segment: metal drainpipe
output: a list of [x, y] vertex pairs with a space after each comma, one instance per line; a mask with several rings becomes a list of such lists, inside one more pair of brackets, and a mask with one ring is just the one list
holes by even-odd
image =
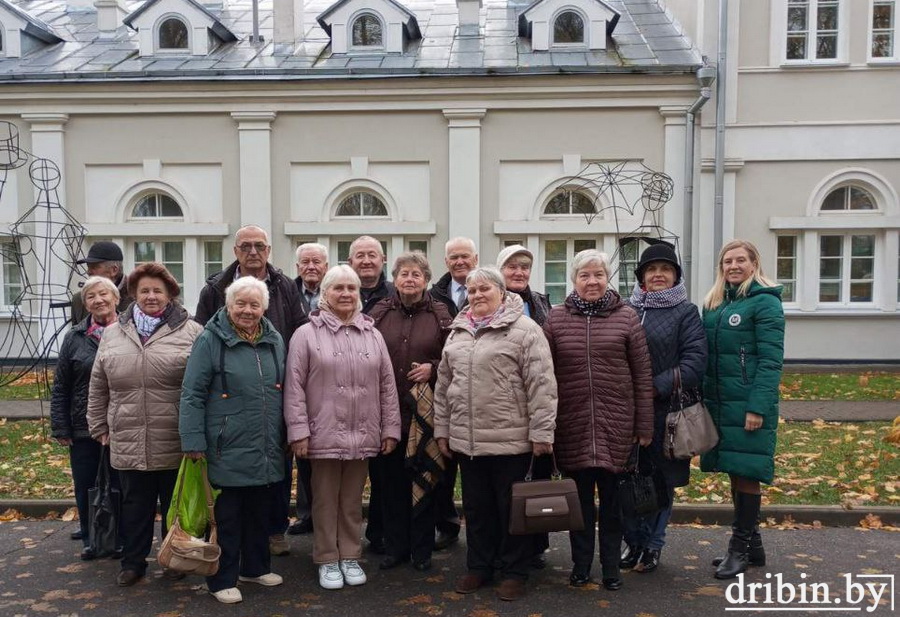
[[715, 183], [713, 255], [717, 257], [723, 244], [724, 176], [726, 102], [726, 89], [728, 8], [728, 0], [719, 0], [719, 21], [717, 58], [716, 109]]

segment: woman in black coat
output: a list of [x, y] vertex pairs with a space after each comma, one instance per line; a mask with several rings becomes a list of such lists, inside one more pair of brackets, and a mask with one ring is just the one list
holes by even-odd
[[58, 358], [51, 400], [51, 423], [52, 435], [60, 445], [69, 447], [71, 469], [80, 524], [80, 529], [72, 534], [72, 539], [81, 539], [84, 547], [81, 553], [81, 560], [91, 560], [96, 556], [89, 545], [88, 512], [88, 490], [93, 487], [100, 463], [102, 448], [101, 444], [90, 437], [86, 416], [90, 377], [99, 342], [105, 327], [115, 321], [120, 294], [115, 284], [105, 277], [93, 276], [88, 278], [81, 290], [81, 298], [89, 315], [69, 331], [64, 340]]
[[662, 454], [666, 415], [680, 408], [674, 382], [675, 368], [680, 372], [682, 392], [680, 405], [688, 406], [702, 400], [701, 383], [706, 366], [708, 352], [705, 333], [697, 306], [689, 302], [682, 279], [682, 271], [673, 248], [668, 243], [657, 243], [647, 248], [642, 254], [636, 273], [638, 284], [628, 302], [638, 313], [644, 328], [652, 362], [654, 394], [654, 434], [651, 450], [655, 455], [655, 462], [663, 469], [670, 498], [668, 508], [649, 516], [625, 520], [625, 546], [619, 567], [645, 573], [654, 571], [658, 565], [672, 508], [674, 488], [689, 484], [690, 460], [668, 460]]

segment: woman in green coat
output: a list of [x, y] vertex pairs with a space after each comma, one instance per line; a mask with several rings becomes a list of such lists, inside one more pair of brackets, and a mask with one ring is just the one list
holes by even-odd
[[718, 429], [720, 440], [715, 448], [701, 457], [701, 470], [729, 473], [734, 509], [733, 531], [726, 558], [714, 560], [716, 579], [734, 578], [750, 565], [765, 565], [765, 556], [758, 527], [761, 497], [760, 483], [771, 483], [774, 475], [774, 457], [778, 416], [779, 387], [783, 362], [784, 322], [780, 287], [765, 277], [762, 270], [759, 252], [751, 242], [734, 239], [723, 247], [719, 255], [716, 282], [704, 300], [703, 320], [709, 348], [709, 358], [704, 384], [705, 401]]

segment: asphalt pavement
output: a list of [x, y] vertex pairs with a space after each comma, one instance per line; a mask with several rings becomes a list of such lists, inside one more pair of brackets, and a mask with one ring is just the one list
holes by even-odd
[[[118, 588], [114, 581], [119, 566], [114, 560], [78, 561], [80, 543], [68, 539], [76, 523], [42, 521], [0, 523], [0, 616], [35, 617], [54, 615], [104, 617], [249, 617], [303, 615], [354, 617], [400, 617], [404, 616], [489, 617], [505, 616], [580, 617], [604, 615], [651, 617], [691, 617], [726, 614], [726, 608], [750, 608], [758, 605], [729, 603], [728, 598], [750, 600], [748, 583], [768, 584], [775, 603], [765, 606], [791, 608], [794, 615], [819, 614], [805, 608], [824, 605], [799, 604], [801, 583], [829, 584], [829, 601], [841, 600], [843, 609], [858, 607], [864, 614], [889, 615], [900, 609], [895, 587], [885, 588], [877, 605], [868, 587], [853, 587], [848, 596], [846, 574], [851, 574], [853, 584], [894, 582], [889, 576], [900, 572], [900, 532], [851, 528], [763, 530], [768, 562], [764, 568], [751, 568], [742, 584], [714, 579], [709, 561], [724, 551], [729, 531], [722, 527], [671, 526], [659, 569], [650, 574], [623, 573], [624, 587], [613, 593], [595, 585], [576, 589], [567, 585], [571, 565], [567, 534], [552, 534], [547, 569], [533, 572], [525, 599], [511, 603], [498, 600], [490, 586], [466, 597], [453, 592], [453, 580], [465, 570], [465, 541], [434, 555], [434, 570], [420, 574], [407, 565], [388, 571], [377, 570], [378, 557], [369, 555], [362, 561], [369, 578], [368, 584], [329, 592], [320, 588], [310, 556], [312, 536], [290, 537], [292, 555], [272, 559], [272, 569], [286, 579], [282, 586], [271, 588], [240, 584], [245, 599], [240, 605], [222, 605], [198, 587], [203, 580], [194, 576], [175, 583], [162, 578], [155, 560], [149, 565], [148, 576], [132, 588]], [[788, 599], [785, 584], [794, 585], [795, 600], [787, 603], [777, 602], [779, 573], [783, 600]], [[765, 586], [756, 591], [758, 603], [764, 599]], [[599, 565], [595, 562], [592, 574], [599, 576]]]

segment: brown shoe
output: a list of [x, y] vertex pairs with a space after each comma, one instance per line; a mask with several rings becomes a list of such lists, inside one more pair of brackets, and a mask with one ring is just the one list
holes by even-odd
[[500, 584], [496, 590], [497, 595], [501, 600], [508, 601], [515, 601], [521, 599], [525, 594], [525, 585], [523, 581], [516, 579], [504, 579]]
[[290, 545], [283, 534], [277, 534], [269, 536], [269, 547], [270, 555], [275, 556], [285, 556], [290, 554]]
[[128, 587], [132, 586], [140, 580], [143, 576], [143, 574], [133, 570], [126, 569], [119, 572], [116, 578], [117, 585], [121, 587]]
[[483, 576], [476, 573], [469, 573], [458, 578], [456, 582], [455, 591], [461, 594], [470, 594], [475, 592], [487, 582], [487, 579]]
[[172, 581], [176, 581], [184, 579], [186, 577], [186, 573], [179, 571], [171, 569], [163, 569], [162, 574], [163, 578]]

